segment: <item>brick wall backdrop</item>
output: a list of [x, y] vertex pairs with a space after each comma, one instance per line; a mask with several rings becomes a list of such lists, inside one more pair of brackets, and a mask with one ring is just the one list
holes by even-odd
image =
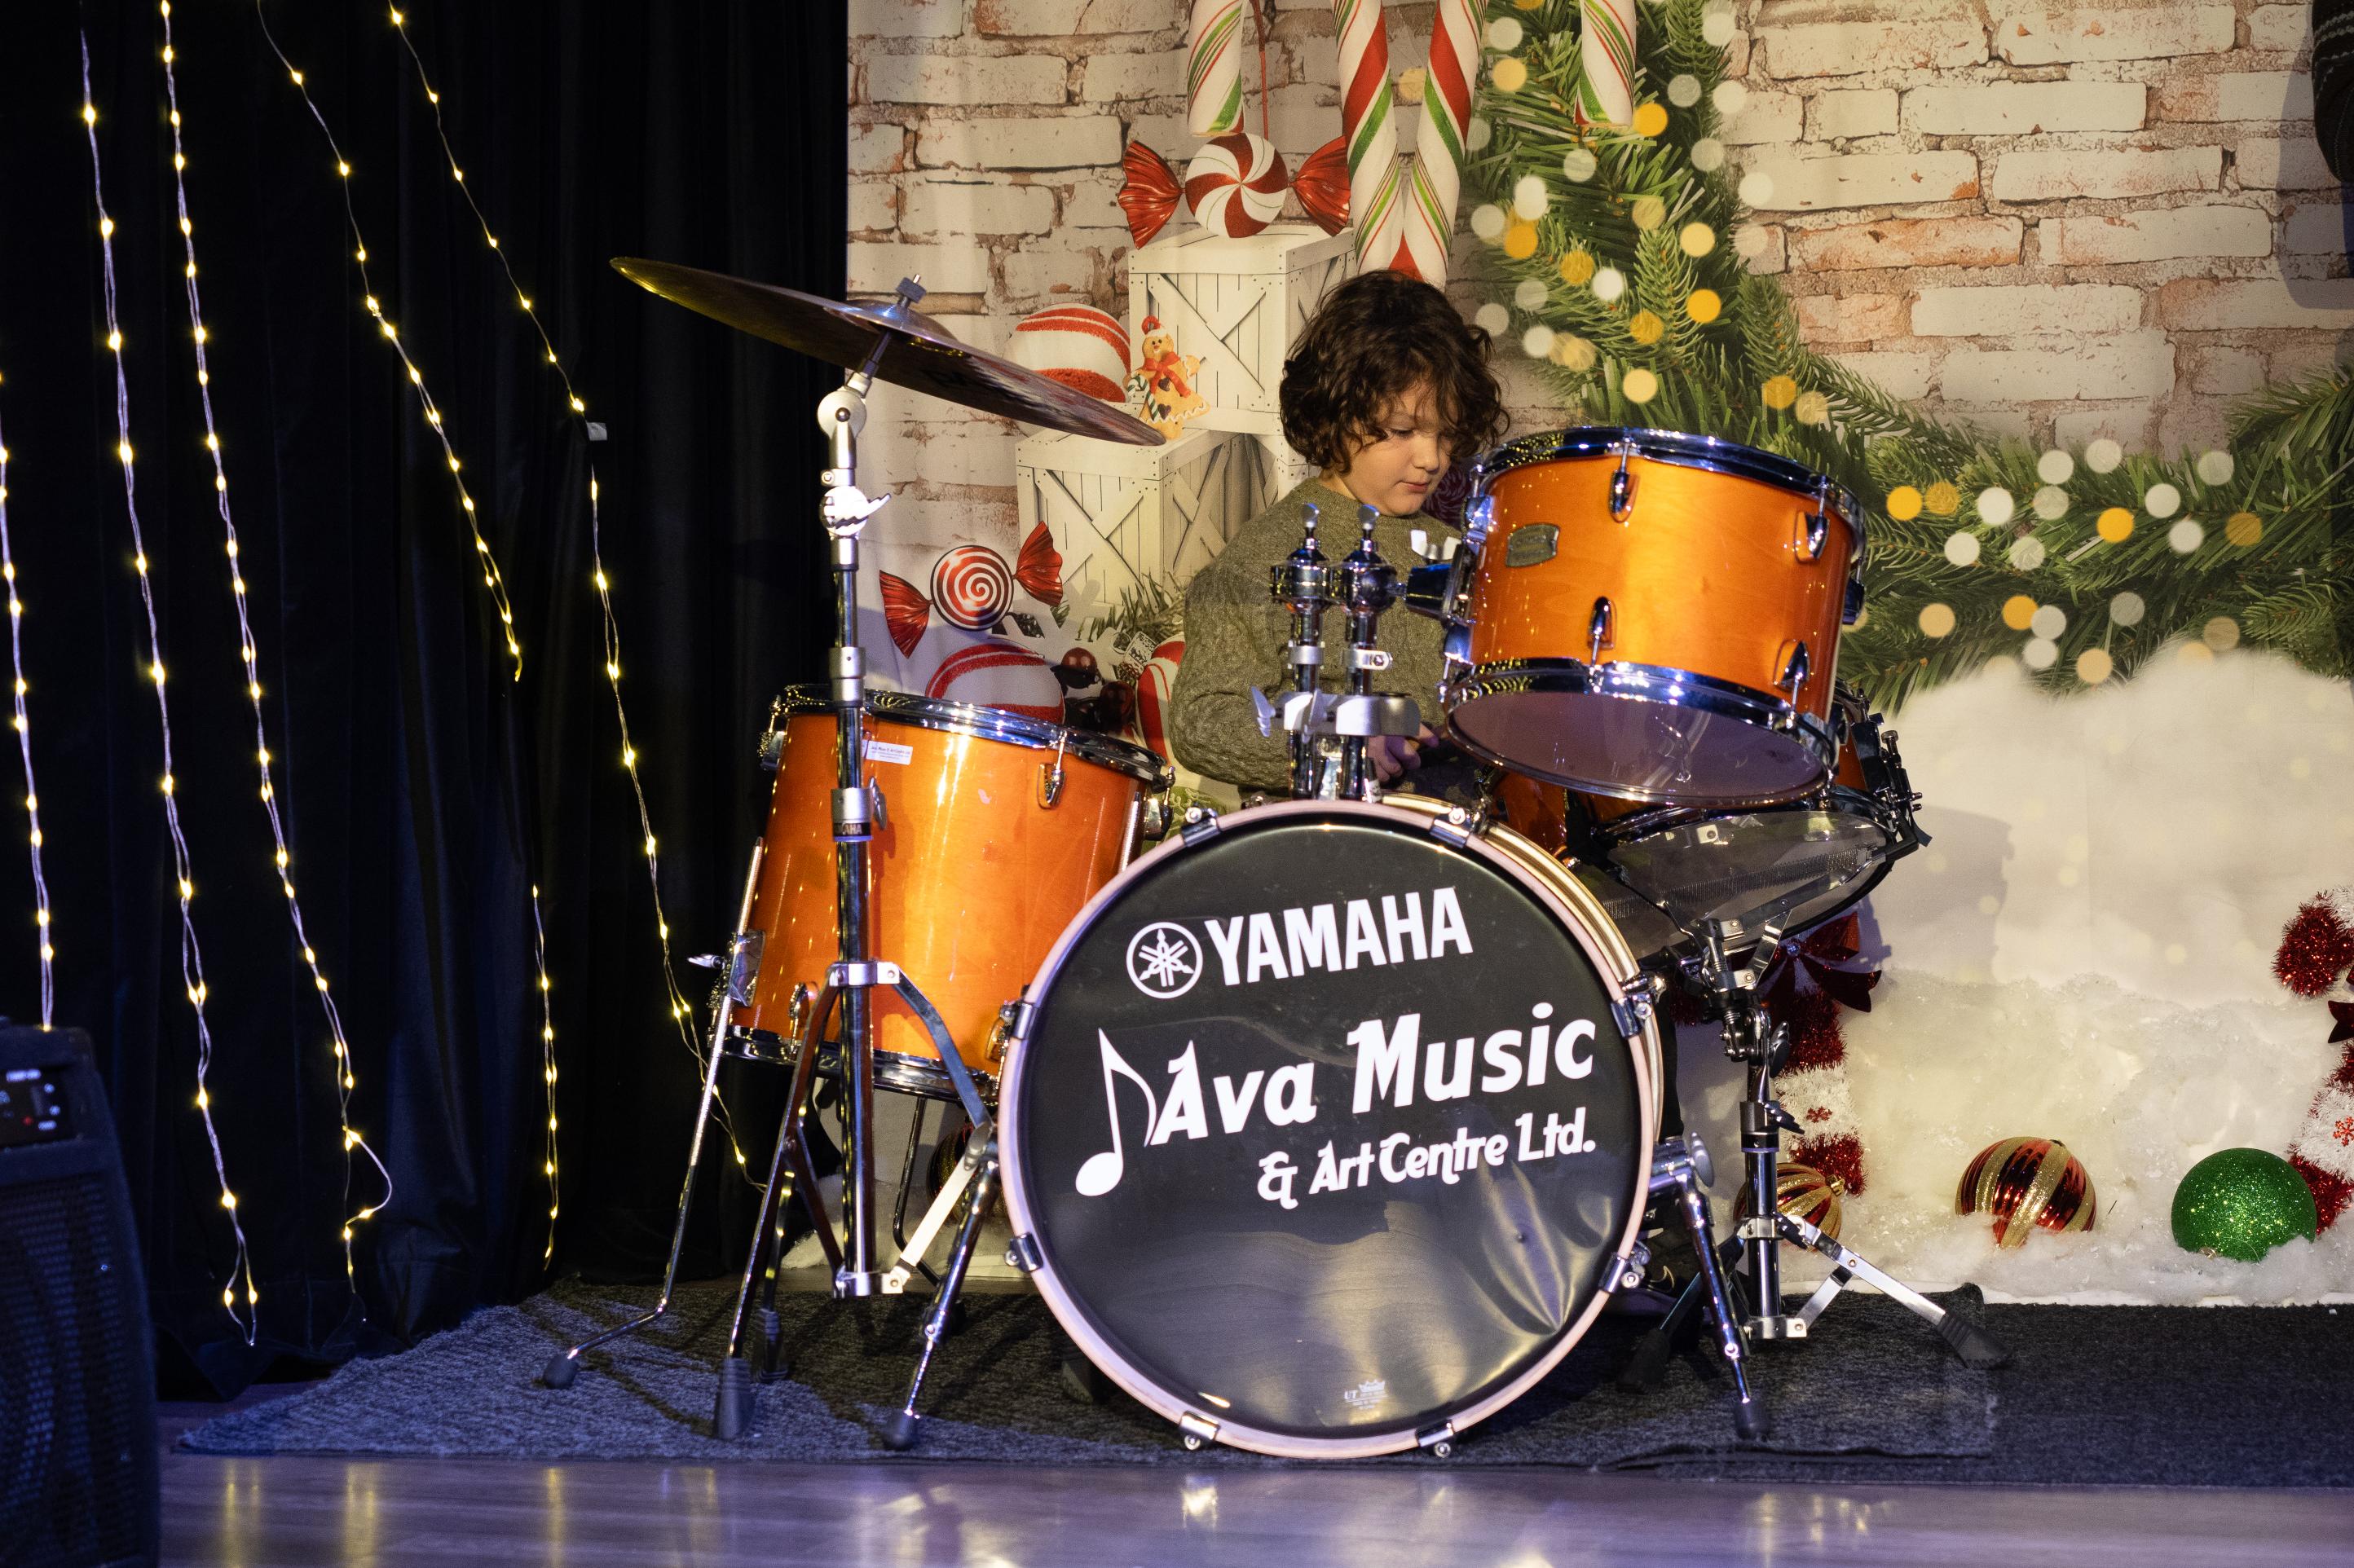
[[[1776, 232], [1759, 266], [1786, 272], [1810, 339], [1922, 404], [1993, 429], [2073, 442], [2107, 433], [2136, 446], [2211, 442], [2232, 395], [2330, 363], [2354, 338], [2346, 211], [2311, 137], [2305, 5], [2236, 0], [2042, 9], [1941, 0], [1741, 0], [1732, 65], [1751, 96], [1725, 133], [1739, 161], [1775, 185], [1758, 217]], [[952, 329], [989, 349], [1023, 313], [1056, 300], [1082, 300], [1124, 315], [1126, 231], [1114, 200], [1124, 140], [1138, 135], [1181, 166], [1196, 143], [1182, 124], [1183, 0], [853, 0], [850, 276], [854, 288], [881, 289], [918, 270]], [[1013, 426], [885, 392], [868, 431], [870, 474], [899, 489], [888, 536], [1013, 537]], [[1268, 58], [1273, 139], [1293, 163], [1339, 132], [1330, 6], [1319, 0], [1276, 0]], [[1389, 5], [1394, 66], [1420, 63], [1431, 6]], [[1522, 428], [1560, 423], [1530, 380], [1511, 377]]]

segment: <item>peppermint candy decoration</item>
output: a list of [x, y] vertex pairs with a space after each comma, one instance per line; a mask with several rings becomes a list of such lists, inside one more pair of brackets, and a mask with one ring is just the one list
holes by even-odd
[[983, 630], [994, 627], [1010, 609], [1014, 581], [1013, 573], [1000, 555], [987, 546], [969, 545], [951, 549], [937, 560], [932, 577], [932, 604], [945, 621], [969, 630]]
[[1049, 722], [1061, 723], [1064, 717], [1063, 689], [1046, 661], [1027, 648], [1006, 640], [991, 639], [954, 650], [939, 662], [926, 683], [925, 694], [930, 698], [990, 706]]
[[1187, 209], [1209, 231], [1234, 238], [1257, 234], [1281, 212], [1289, 176], [1282, 157], [1268, 141], [1248, 132], [1237, 132], [1217, 137], [1204, 147], [1189, 164], [1183, 191]]

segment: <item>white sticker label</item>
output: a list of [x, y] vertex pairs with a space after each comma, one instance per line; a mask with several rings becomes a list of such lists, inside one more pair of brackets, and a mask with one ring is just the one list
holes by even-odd
[[870, 738], [865, 744], [864, 752], [867, 758], [873, 761], [905, 765], [912, 762], [914, 749], [908, 746]]

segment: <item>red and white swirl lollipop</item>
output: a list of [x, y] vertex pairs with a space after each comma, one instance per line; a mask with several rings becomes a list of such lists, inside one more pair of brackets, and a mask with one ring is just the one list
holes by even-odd
[[1281, 213], [1289, 175], [1281, 155], [1268, 141], [1249, 132], [1236, 132], [1217, 137], [1204, 146], [1188, 165], [1183, 191], [1188, 209], [1210, 232], [1241, 238], [1260, 232]]
[[937, 561], [932, 577], [932, 602], [943, 620], [970, 631], [992, 629], [1010, 609], [1014, 585], [1013, 574], [998, 552], [985, 546], [969, 545], [951, 548]]

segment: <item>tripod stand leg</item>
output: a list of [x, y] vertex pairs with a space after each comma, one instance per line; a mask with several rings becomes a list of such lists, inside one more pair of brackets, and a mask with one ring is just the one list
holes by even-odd
[[760, 1266], [770, 1250], [772, 1221], [780, 1212], [779, 1185], [790, 1190], [786, 1164], [794, 1118], [790, 1107], [779, 1130], [749, 1246], [733, 1316], [726, 1351], [720, 1368], [714, 1422], [716, 1436], [732, 1442], [748, 1426], [753, 1404], [750, 1368], [741, 1350]]
[[938, 1346], [949, 1331], [950, 1319], [983, 1224], [995, 1203], [998, 1167], [993, 1141], [986, 1150], [955, 1247], [926, 1319], [917, 1365], [904, 1406], [893, 1415], [884, 1436], [886, 1445], [896, 1451], [910, 1448], [916, 1442], [921, 1419], [917, 1405], [922, 1387]]
[[1696, 1181], [1687, 1179], [1679, 1182], [1680, 1199], [1699, 1259], [1699, 1283], [1704, 1284], [1709, 1313], [1718, 1330], [1720, 1347], [1734, 1383], [1736, 1399], [1734, 1420], [1737, 1433], [1746, 1440], [1762, 1441], [1771, 1435], [1771, 1414], [1750, 1383], [1745, 1367], [1747, 1349], [1742, 1328], [1742, 1319], [1714, 1244], [1704, 1195]]
[[[906, 1229], [906, 1216], [909, 1196], [916, 1178], [923, 1131], [929, 1102], [919, 1097], [915, 1101], [903, 1164], [901, 1180], [896, 1198], [892, 1228], [894, 1241], [904, 1257], [908, 1244]], [[918, 1255], [915, 1265], [929, 1283], [938, 1285], [938, 1278]]]
[[1861, 1277], [1925, 1320], [1965, 1364], [1976, 1370], [1990, 1370], [2006, 1364], [2010, 1357], [2007, 1348], [1976, 1323], [1928, 1299], [1807, 1222], [1786, 1214], [1778, 1217], [1783, 1235], [1831, 1259], [1836, 1267], [1800, 1310], [1799, 1317], [1810, 1325], [1844, 1286]]
[[[1655, 1387], [1663, 1379], [1670, 1357], [1693, 1346], [1707, 1299], [1706, 1275], [1696, 1271], [1660, 1322], [1646, 1332], [1638, 1341], [1617, 1380], [1621, 1387], [1635, 1390]], [[1717, 1244], [1717, 1257], [1738, 1314], [1744, 1312], [1739, 1280], [1729, 1272], [1740, 1258], [1740, 1242], [1736, 1237]]]
[[[726, 1008], [719, 1007], [706, 1047], [707, 1061], [660, 1293], [652, 1310], [574, 1345], [552, 1357], [541, 1370], [541, 1382], [550, 1388], [568, 1388], [576, 1378], [582, 1357], [589, 1351], [664, 1318], [673, 1299], [689, 1219], [694, 1186], [716, 1094]], [[756, 851], [754, 863], [756, 871], [759, 860]]]

